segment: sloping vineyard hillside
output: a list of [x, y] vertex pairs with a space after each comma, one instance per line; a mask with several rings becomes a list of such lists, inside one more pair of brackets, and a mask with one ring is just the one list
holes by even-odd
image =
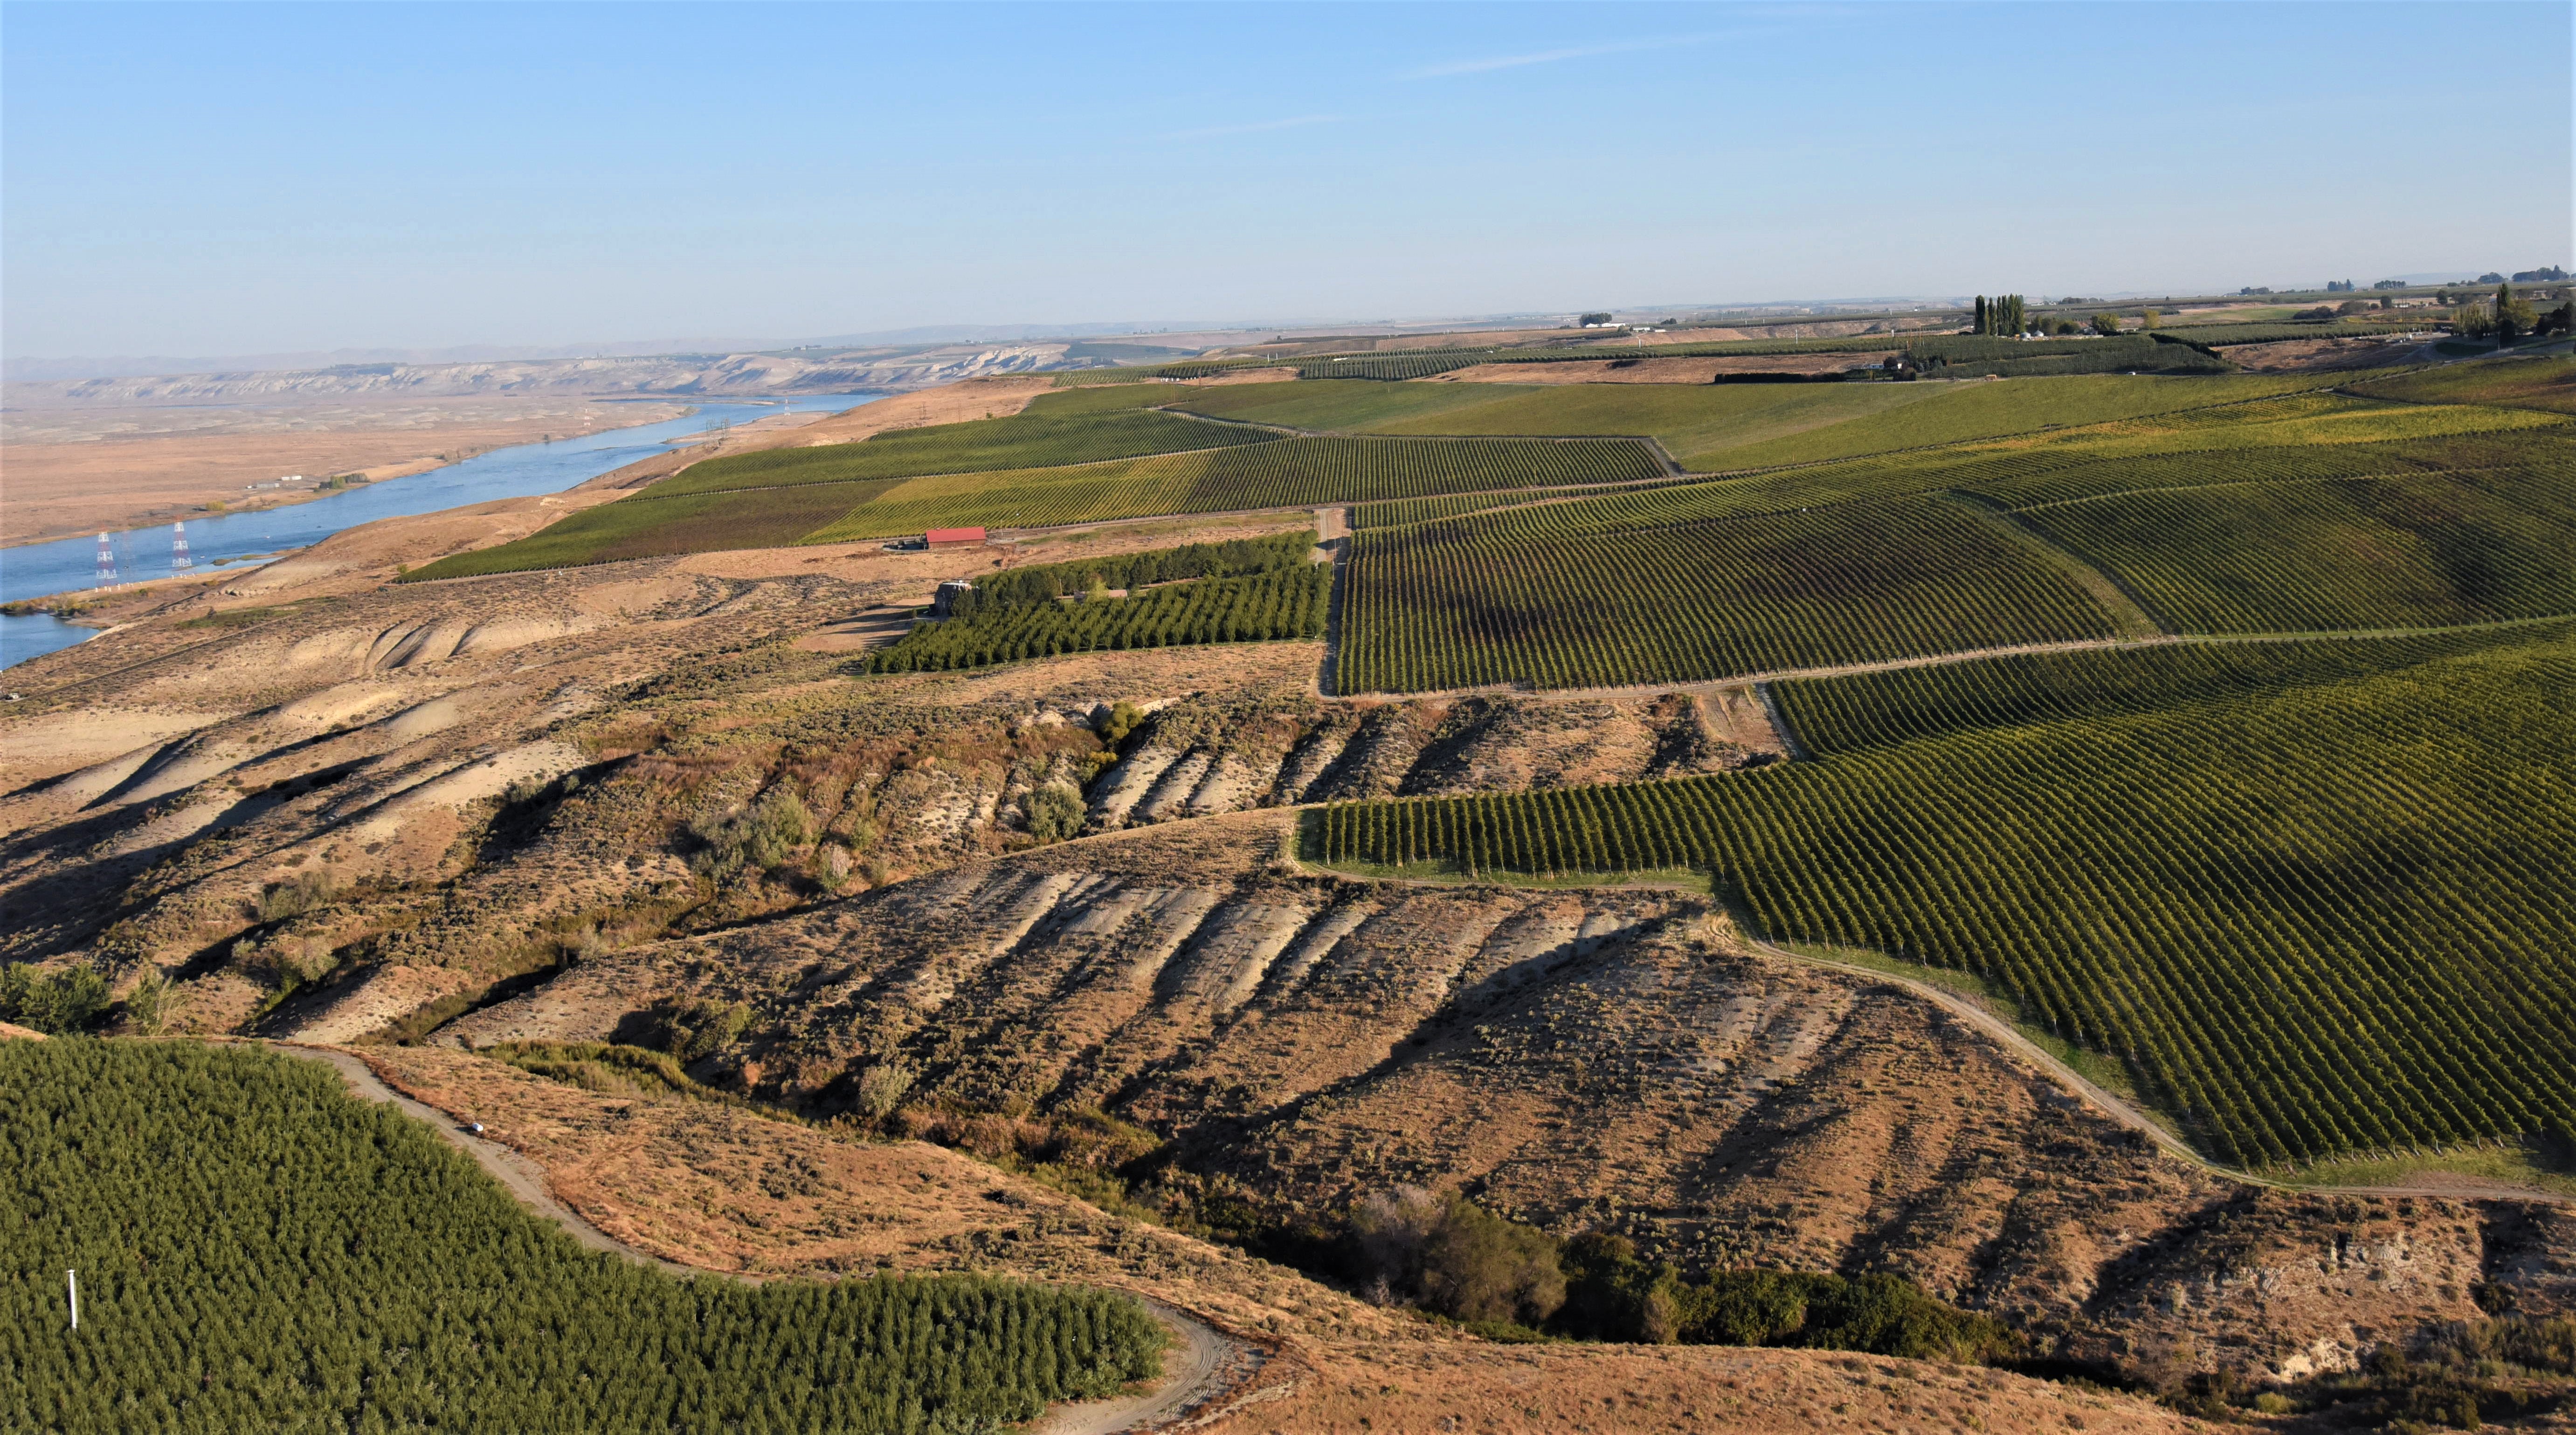
[[[1983, 647], [2111, 637], [2114, 625], [2080, 588], [1982, 518], [1953, 503], [1927, 499], [1887, 504], [1858, 504], [1575, 540], [1510, 532], [1510, 525], [1437, 524], [1355, 534], [1344, 602], [1346, 642], [1336, 685], [1347, 691], [1413, 691], [1527, 680], [1550, 688], [1665, 682]], [[1502, 514], [1542, 525], [1567, 504]]]
[[1316, 436], [1223, 450], [1080, 467], [910, 480], [860, 504], [809, 541], [835, 541], [915, 532], [934, 524], [975, 523], [998, 527], [1034, 527], [1171, 513], [1215, 512], [1413, 497], [1533, 486], [1621, 482], [1658, 477], [1666, 471], [1647, 447], [1629, 440], [1455, 439], [1429, 441]]
[[[0, 1042], [0, 1427], [29, 1431], [514, 1429], [599, 1431], [746, 1430], [967, 1431], [1029, 1420], [1052, 1401], [1106, 1394], [1158, 1370], [1161, 1328], [1133, 1302], [1096, 1292], [965, 1278], [786, 1281], [755, 1287], [715, 1278], [677, 1279], [588, 1250], [523, 1211], [467, 1159], [408, 1117], [348, 1097], [327, 1067], [262, 1051], [178, 1043]], [[80, 1278], [81, 1325], [69, 1328], [65, 1271]]]
[[1784, 685], [1783, 705], [1817, 723], [1823, 759], [1719, 777], [1558, 792], [1339, 806], [1312, 816], [1305, 850], [1326, 862], [1540, 873], [1711, 867], [1774, 939], [1863, 947], [1986, 976], [2066, 1037], [2116, 1056], [2214, 1152], [2256, 1164], [2360, 1151], [2576, 1131], [2576, 924], [2563, 877], [2576, 851], [2576, 629], [2561, 625], [2495, 631], [2482, 641], [2311, 648], [2271, 657], [2151, 648], [1956, 666], [1935, 676], [1866, 676]]
[[[2207, 633], [2422, 627], [2576, 612], [2576, 525], [2564, 517], [2576, 485], [2510, 472], [2486, 475], [2432, 475], [2158, 491], [2062, 503], [2022, 515], [2032, 528], [2121, 578], [2153, 615], [2173, 631]], [[2534, 506], [2520, 501], [2525, 488], [2545, 484]]]
[[[1348, 570], [1340, 683], [1349, 691], [1407, 691], [1519, 681], [1550, 687], [1680, 681], [2039, 642], [2164, 632], [2297, 632], [2451, 625], [2576, 613], [2576, 432], [2551, 415], [2495, 408], [2405, 405], [2302, 392], [1867, 459], [1839, 460], [1729, 479], [1453, 496], [1363, 508]], [[1945, 492], [1990, 512], [1969, 518]]]
[[1131, 518], [1380, 500], [1549, 485], [1626, 483], [1662, 477], [1667, 470], [1649, 448], [1632, 440], [1285, 438], [1263, 433], [1264, 442], [1069, 466], [841, 482], [795, 467], [779, 487], [665, 495], [660, 483], [628, 499], [583, 510], [523, 540], [442, 560], [412, 576], [433, 579], [732, 548], [891, 538], [939, 527], [1028, 528]]

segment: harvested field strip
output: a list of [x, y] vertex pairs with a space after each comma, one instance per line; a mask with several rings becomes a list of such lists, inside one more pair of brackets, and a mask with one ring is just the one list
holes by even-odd
[[2418, 326], [2403, 322], [2340, 321], [2303, 323], [2186, 325], [2159, 329], [2155, 334], [2164, 341], [2212, 347], [2273, 343], [2299, 340], [2370, 337], [2406, 332]]
[[[2148, 1092], [2222, 1158], [2255, 1165], [2345, 1152], [2576, 1131], [2576, 916], [2562, 878], [2576, 848], [2576, 644], [2564, 630], [2509, 632], [2446, 654], [2380, 650], [2403, 667], [2336, 679], [2312, 653], [2305, 670], [2210, 674], [2208, 650], [2158, 647], [1964, 665], [1929, 676], [1949, 690], [1908, 704], [1981, 702], [1992, 722], [1899, 741], [1921, 715], [1875, 731], [1893, 743], [1728, 777], [1524, 795], [1348, 805], [1315, 814], [1305, 850], [1324, 861], [1545, 873], [1714, 866], [1775, 938], [1867, 947], [1993, 979], [2062, 1035], [2126, 1060]], [[1789, 701], [1810, 719], [1901, 690], [1878, 675], [1817, 683]], [[2192, 699], [2167, 711], [2156, 694], [2163, 677]]]
[[1320, 437], [1282, 440], [1233, 449], [1088, 466], [912, 480], [856, 506], [810, 542], [889, 536], [935, 526], [1035, 527], [1172, 513], [1212, 512], [1401, 498], [1505, 488], [1630, 481], [1660, 477], [1665, 471], [1650, 449], [1631, 440], [1470, 439], [1435, 441]]
[[[2576, 612], [2576, 484], [2512, 473], [2380, 477], [2153, 492], [2058, 504], [2019, 515], [2031, 528], [2113, 574], [2172, 631], [2211, 633], [2417, 627]], [[2517, 501], [2526, 489], [2537, 489], [2534, 504]]]
[[1947, 502], [1859, 505], [1567, 542], [1480, 533], [1459, 522], [1354, 534], [1343, 598], [1339, 685], [1345, 691], [1403, 692], [1523, 681], [1543, 687], [1606, 686], [1717, 678], [1742, 673], [2028, 643], [2111, 637], [2115, 626], [2074, 582], [1981, 518]]

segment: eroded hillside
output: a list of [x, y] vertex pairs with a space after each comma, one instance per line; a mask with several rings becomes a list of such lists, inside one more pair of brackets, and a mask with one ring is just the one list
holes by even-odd
[[[1291, 805], [1351, 797], [1531, 790], [1742, 768], [1786, 759], [1752, 692], [1342, 702], [1318, 695], [1319, 643], [1095, 653], [963, 673], [857, 677], [853, 659], [972, 558], [845, 547], [713, 554], [439, 584], [377, 586], [386, 573], [316, 562], [314, 583], [178, 605], [20, 670], [5, 725], [0, 958], [105, 971], [124, 996], [167, 981], [158, 1021], [169, 1030], [466, 1048], [525, 1041], [684, 1045], [696, 1080], [821, 1121], [851, 1115], [1005, 1159], [1054, 1159], [1091, 1129], [1120, 1133], [1092, 1155], [1140, 1205], [1176, 1221], [1274, 1242], [1399, 1185], [1451, 1189], [1552, 1233], [1617, 1232], [1690, 1273], [1746, 1266], [1901, 1273], [1959, 1304], [2009, 1317], [2050, 1356], [2169, 1385], [2212, 1368], [2278, 1380], [2351, 1365], [2373, 1345], [2507, 1301], [2534, 1313], [2566, 1308], [2576, 1284], [2576, 1223], [2545, 1201], [2284, 1193], [2241, 1184], [2167, 1157], [1976, 1030], [1897, 985], [1788, 960], [1743, 940], [1721, 903], [1688, 889], [1401, 884], [1325, 875], [1298, 862]], [[1298, 513], [1273, 520], [1129, 527], [1055, 539], [1043, 557], [1306, 527]]]

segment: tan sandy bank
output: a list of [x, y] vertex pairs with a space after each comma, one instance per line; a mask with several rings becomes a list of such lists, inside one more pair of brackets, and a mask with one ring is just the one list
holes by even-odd
[[282, 408], [107, 408], [12, 413], [0, 454], [6, 473], [5, 501], [0, 501], [0, 543], [17, 544], [201, 516], [217, 502], [235, 511], [310, 498], [319, 482], [272, 488], [245, 488], [300, 474], [311, 479], [356, 473], [376, 482], [406, 476], [501, 447], [663, 421], [688, 412], [685, 403], [546, 400], [438, 400]]

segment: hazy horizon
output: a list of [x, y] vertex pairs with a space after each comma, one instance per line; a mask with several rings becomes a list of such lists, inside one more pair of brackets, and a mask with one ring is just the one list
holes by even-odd
[[[940, 327], [1072, 331], [1210, 320], [1097, 320], [1099, 313], [1472, 316], [1634, 305], [1649, 294], [2179, 293], [2570, 263], [2569, 8], [2566, 5], [1837, 5], [1405, 7], [354, 7], [9, 5], [3, 353], [12, 359], [222, 357], [400, 350], [589, 350], [666, 342], [578, 335], [747, 334], [779, 343]], [[2423, 57], [2533, 56], [2525, 83], [2495, 84], [2493, 68]]]

